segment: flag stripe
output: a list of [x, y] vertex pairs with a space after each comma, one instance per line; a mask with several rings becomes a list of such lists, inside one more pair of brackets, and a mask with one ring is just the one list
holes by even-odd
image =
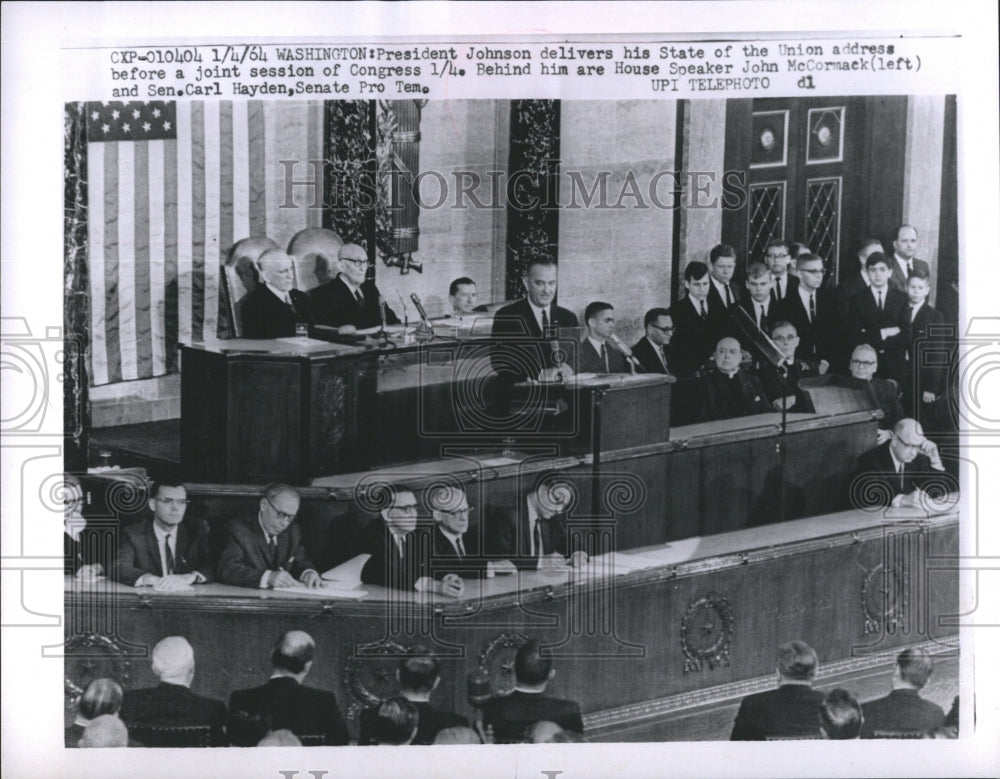
[[118, 197], [119, 153], [118, 144], [104, 144], [105, 166], [104, 189], [105, 208], [104, 217], [104, 242], [102, 254], [104, 258], [105, 297], [106, 301], [105, 316], [106, 350], [108, 369], [108, 381], [117, 382], [122, 380], [119, 322], [121, 314], [119, 302], [118, 269]]
[[215, 102], [209, 102], [204, 105], [205, 195], [203, 205], [205, 219], [204, 268], [205, 285], [203, 301], [204, 317], [203, 339], [215, 339], [217, 335], [218, 303], [219, 293], [220, 207], [221, 161], [220, 148], [220, 104]]
[[151, 347], [149, 359], [151, 376], [163, 375], [166, 371], [164, 323], [165, 325], [165, 202], [164, 191], [165, 183], [163, 166], [164, 148], [169, 141], [156, 141], [148, 143], [147, 209], [148, 214], [150, 307], [149, 316]]
[[266, 197], [264, 137], [265, 132], [264, 109], [262, 101], [249, 101], [248, 113], [249, 169], [249, 192], [250, 236], [268, 236], [268, 227], [266, 217], [267, 208]]
[[105, 155], [99, 146], [96, 153], [90, 154], [88, 149], [88, 256], [90, 264], [91, 332], [91, 358], [92, 380], [95, 385], [102, 385], [109, 382], [107, 358], [106, 321], [106, 302], [104, 278], [104, 212], [105, 208], [104, 169]]
[[[250, 155], [247, 104], [243, 101], [233, 102], [232, 128], [233, 168], [233, 243], [250, 236], [249, 188], [250, 176]], [[227, 252], [229, 247], [223, 247]]]
[[204, 104], [196, 103], [191, 106], [191, 163], [192, 185], [191, 193], [192, 213], [191, 245], [192, 249], [192, 298], [191, 337], [193, 341], [199, 341], [203, 338], [205, 287], [205, 160], [204, 117]]
[[220, 101], [219, 106], [219, 140], [220, 164], [219, 231], [219, 249], [223, 254], [231, 247], [234, 239], [233, 212], [235, 193], [233, 175], [233, 120], [232, 101]]
[[135, 326], [136, 330], [135, 347], [136, 374], [139, 379], [152, 377], [152, 329], [151, 318], [152, 296], [152, 283], [150, 265], [150, 256], [149, 147], [151, 143], [162, 143], [162, 141], [132, 143], [134, 150], [134, 206], [132, 212], [134, 216], [134, 251], [133, 256], [134, 274]]
[[192, 343], [193, 323], [193, 201], [191, 196], [194, 191], [192, 153], [192, 104], [182, 102], [177, 105], [178, 134], [176, 148], [177, 201], [178, 303], [178, 342], [188, 344]]
[[[311, 100], [308, 104], [307, 119], [307, 158], [309, 174], [317, 179], [317, 190], [306, 206], [306, 212], [307, 226], [313, 228], [322, 227], [322, 208], [312, 208], [314, 203], [321, 204], [323, 200], [322, 183], [323, 179], [322, 166], [319, 162], [323, 160], [323, 127], [324, 119], [322, 107], [322, 103]], [[314, 160], [317, 163], [315, 167], [311, 164]]]
[[[134, 183], [135, 167], [134, 142], [124, 142], [118, 144], [118, 247], [119, 344], [122, 380], [133, 380], [138, 378], [135, 344], [137, 339], [135, 281], [135, 196]], [[122, 171], [131, 172], [131, 176], [122, 175]]]
[[178, 266], [178, 216], [177, 195], [178, 191], [177, 156], [177, 143], [164, 143], [163, 148], [164, 243], [164, 350], [165, 370], [169, 371], [176, 370], [176, 346], [179, 336], [178, 307], [179, 289]]

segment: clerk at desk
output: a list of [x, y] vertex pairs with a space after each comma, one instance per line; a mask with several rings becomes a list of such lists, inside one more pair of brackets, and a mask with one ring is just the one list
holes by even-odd
[[[345, 244], [339, 251], [337, 256], [342, 270], [334, 279], [310, 292], [317, 323], [339, 328], [341, 333], [352, 333], [356, 330], [376, 327], [382, 324], [382, 315], [380, 311], [381, 294], [374, 281], [366, 279], [368, 264], [367, 252], [359, 244]], [[385, 314], [385, 324], [393, 325], [401, 322], [388, 304], [383, 302]]]
[[294, 522], [299, 509], [300, 497], [293, 487], [283, 484], [272, 483], [266, 486], [261, 497], [257, 514], [232, 520], [225, 527], [223, 545], [218, 566], [218, 578], [222, 583], [246, 587], [265, 588], [288, 587], [301, 583], [311, 588], [321, 586], [321, 578], [303, 548], [300, 529]]

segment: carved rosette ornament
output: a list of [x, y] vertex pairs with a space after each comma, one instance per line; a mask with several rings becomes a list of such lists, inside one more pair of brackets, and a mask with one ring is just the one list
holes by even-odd
[[862, 586], [862, 606], [865, 618], [864, 629], [865, 636], [878, 632], [880, 628], [885, 631], [903, 627], [905, 616], [908, 575], [901, 564], [894, 565], [887, 569], [882, 562], [867, 573]]
[[399, 687], [395, 672], [400, 658], [408, 654], [411, 649], [389, 639], [375, 642], [355, 645], [353, 653], [346, 660], [344, 668], [344, 682], [353, 699], [348, 708], [347, 718], [354, 721], [364, 708], [376, 705], [385, 699], [399, 694]]
[[517, 650], [529, 640], [526, 634], [511, 632], [504, 632], [493, 638], [487, 645], [481, 654], [479, 660], [479, 666], [487, 671], [490, 677], [493, 695], [499, 697], [510, 695], [515, 688], [514, 661]]
[[124, 648], [109, 636], [93, 633], [73, 635], [64, 644], [64, 692], [67, 708], [75, 707], [86, 688], [93, 680], [100, 678], [112, 678], [124, 687], [128, 686], [131, 670], [131, 662]]
[[690, 602], [685, 612], [681, 625], [681, 645], [685, 656], [684, 673], [703, 670], [703, 665], [706, 661], [710, 669], [714, 670], [718, 666], [728, 666], [730, 643], [734, 627], [734, 620], [732, 610], [727, 599], [712, 593]]

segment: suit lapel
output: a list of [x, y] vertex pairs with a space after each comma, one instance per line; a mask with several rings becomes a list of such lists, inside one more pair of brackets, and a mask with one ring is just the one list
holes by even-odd
[[[535, 316], [535, 312], [526, 298], [522, 300], [524, 318], [528, 327], [530, 335], [536, 338], [542, 338], [544, 335]], [[552, 325], [551, 316], [550, 318], [550, 326]]]
[[153, 525], [153, 520], [150, 520], [145, 526], [141, 537], [156, 567], [156, 575], [163, 576], [164, 574], [160, 552]]

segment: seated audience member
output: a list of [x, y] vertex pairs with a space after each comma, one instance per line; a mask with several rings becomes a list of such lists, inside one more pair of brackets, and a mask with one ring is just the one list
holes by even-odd
[[815, 363], [795, 358], [799, 340], [794, 325], [784, 321], [778, 321], [773, 324], [770, 330], [771, 339], [776, 343], [784, 358], [783, 366], [777, 367], [769, 362], [762, 365], [759, 373], [767, 397], [772, 399], [772, 406], [777, 410], [784, 408], [789, 411], [813, 413], [815, 409], [807, 393], [800, 389], [799, 384], [801, 379], [818, 376], [818, 367]]
[[941, 334], [934, 329], [940, 329], [944, 323], [943, 315], [927, 303], [930, 287], [928, 277], [924, 271], [915, 269], [907, 281], [906, 290], [908, 301], [907, 312], [903, 319], [903, 339], [905, 350], [905, 368], [901, 375], [904, 407], [919, 418], [923, 418], [928, 405], [934, 403], [944, 391], [947, 382], [949, 366], [927, 359], [927, 350], [940, 348]]
[[708, 266], [704, 263], [692, 260], [684, 269], [684, 285], [687, 295], [671, 308], [675, 331], [672, 342], [673, 368], [678, 377], [683, 378], [695, 375], [710, 357], [717, 342], [729, 325], [725, 312], [709, 309], [707, 299], [711, 285]]
[[835, 740], [850, 740], [860, 738], [863, 719], [861, 707], [855, 698], [848, 692], [842, 689], [834, 689], [827, 694], [819, 708], [821, 729], [826, 739]]
[[866, 263], [868, 256], [875, 252], [885, 253], [883, 247], [879, 239], [867, 238], [861, 242], [857, 255], [859, 263], [858, 272], [849, 276], [840, 285], [841, 293], [848, 299], [868, 289], [870, 284]]
[[583, 733], [583, 725], [579, 705], [574, 701], [544, 695], [547, 685], [555, 675], [550, 657], [541, 655], [538, 643], [530, 639], [517, 650], [514, 666], [515, 678], [515, 691], [508, 696], [493, 698], [483, 706], [483, 721], [486, 728], [492, 728], [496, 743], [515, 743], [523, 740], [529, 726], [541, 721], [550, 721], [563, 729]]
[[308, 294], [294, 288], [294, 271], [292, 258], [280, 249], [267, 249], [258, 261], [262, 283], [243, 299], [241, 310], [244, 338], [256, 339], [290, 337], [296, 335], [296, 326], [301, 324], [308, 327], [314, 324], [314, 317]]
[[633, 354], [640, 363], [644, 372], [651, 373], [671, 374], [670, 365], [671, 358], [670, 344], [674, 331], [673, 322], [670, 309], [657, 307], [647, 311], [644, 317], [645, 334], [632, 348]]
[[495, 560], [511, 561], [518, 569], [541, 569], [568, 565], [579, 567], [588, 563], [587, 551], [571, 548], [567, 527], [567, 510], [572, 494], [571, 488], [552, 474], [542, 474], [531, 489], [512, 507], [495, 507], [488, 518], [486, 530], [486, 553]]
[[416, 706], [406, 698], [396, 697], [383, 701], [376, 707], [372, 725], [371, 735], [375, 745], [391, 745], [395, 746], [412, 744], [417, 734], [419, 715]]
[[789, 273], [789, 268], [792, 260], [787, 242], [782, 239], [778, 239], [768, 242], [765, 251], [765, 260], [772, 276], [772, 284], [770, 292], [772, 302], [777, 303], [796, 291], [799, 281], [797, 277]]
[[847, 299], [846, 319], [851, 329], [852, 345], [866, 343], [875, 348], [878, 356], [880, 377], [901, 379], [905, 357], [905, 347], [902, 334], [902, 325], [906, 310], [906, 296], [889, 286], [890, 267], [884, 254], [876, 251], [869, 254], [866, 260], [869, 282], [868, 287], [856, 292]]
[[287, 729], [281, 729], [270, 732], [266, 735], [258, 742], [257, 746], [268, 747], [297, 747], [302, 746], [302, 743], [294, 733]]
[[416, 533], [418, 503], [413, 493], [408, 490], [397, 490], [393, 496], [392, 505], [380, 510], [381, 522], [374, 520], [369, 531], [369, 538], [366, 551], [371, 555], [362, 568], [361, 577], [362, 582], [394, 589], [428, 591], [452, 597], [460, 597], [464, 591], [464, 582], [456, 573], [445, 573], [441, 579], [435, 579], [431, 574], [428, 560], [421, 557], [421, 549]]
[[317, 323], [338, 328], [341, 333], [348, 334], [357, 330], [373, 328], [382, 325], [381, 300], [385, 310], [385, 325], [395, 325], [401, 322], [391, 307], [386, 304], [374, 281], [367, 278], [368, 256], [364, 248], [357, 244], [345, 244], [338, 253], [338, 259], [342, 270], [334, 279], [312, 290], [310, 295]]
[[298, 736], [323, 736], [326, 746], [346, 745], [350, 738], [334, 692], [307, 687], [302, 683], [312, 668], [315, 654], [315, 643], [310, 635], [302, 631], [292, 630], [280, 636], [272, 652], [271, 658], [273, 671], [268, 683], [255, 688], [232, 692], [229, 703], [231, 731], [235, 720], [247, 720], [247, 713], [260, 713], [274, 730], [288, 729]]
[[929, 731], [923, 736], [924, 738], [947, 739], [957, 739], [959, 736], [959, 696], [956, 695], [954, 699], [951, 707], [942, 725]]
[[159, 680], [158, 687], [130, 691], [126, 694], [120, 716], [130, 728], [139, 726], [178, 727], [206, 725], [210, 727], [209, 745], [214, 746], [225, 746], [226, 709], [223, 703], [196, 695], [189, 689], [195, 674], [195, 661], [192, 647], [183, 637], [173, 636], [162, 639], [152, 650], [152, 671]]
[[[397, 666], [396, 677], [400, 686], [401, 696], [413, 704], [419, 715], [418, 731], [411, 743], [427, 745], [433, 743], [439, 731], [449, 728], [468, 726], [468, 719], [455, 713], [434, 708], [429, 700], [440, 681], [440, 663], [428, 651], [420, 647], [415, 647], [412, 656], [404, 657]], [[374, 744], [378, 706], [363, 710], [360, 716], [360, 731], [359, 744]]]
[[822, 258], [806, 251], [795, 259], [799, 282], [795, 290], [774, 306], [773, 317], [793, 323], [800, 338], [798, 353], [801, 358], [818, 363], [820, 373], [824, 375], [831, 365], [837, 365], [838, 357], [845, 358], [842, 353], [843, 311], [835, 290], [824, 287], [823, 282], [826, 271]]
[[699, 418], [703, 421], [720, 420], [768, 412], [772, 410], [760, 380], [740, 367], [742, 355], [740, 344], [735, 338], [725, 337], [719, 341], [713, 357], [713, 366], [706, 370], [700, 379], [700, 395], [701, 411]]
[[452, 281], [449, 287], [449, 300], [452, 308], [446, 315], [452, 317], [460, 318], [485, 311], [486, 307], [477, 305], [477, 285], [471, 278], [461, 277]]
[[441, 730], [437, 733], [433, 745], [479, 745], [483, 743], [479, 735], [472, 728], [466, 727], [452, 727]]
[[720, 244], [715, 246], [710, 250], [709, 259], [710, 286], [707, 299], [709, 308], [723, 314], [731, 307], [739, 302], [741, 295], [736, 285], [732, 283], [736, 268], [737, 260], [736, 250], [731, 246], [726, 244]]
[[863, 738], [877, 738], [880, 732], [927, 732], [944, 724], [945, 716], [941, 707], [920, 697], [919, 693], [928, 680], [933, 670], [932, 658], [922, 649], [912, 648], [903, 651], [897, 657], [892, 679], [892, 691], [885, 697], [865, 703], [862, 708], [864, 716]]
[[895, 380], [880, 379], [874, 376], [878, 366], [877, 352], [867, 343], [856, 346], [852, 353], [849, 366], [852, 377], [870, 384], [883, 415], [879, 423], [877, 443], [882, 444], [891, 439], [891, 431], [898, 421], [905, 416], [900, 400], [900, 389]]
[[87, 725], [96, 718], [103, 715], [118, 715], [123, 701], [123, 691], [120, 685], [112, 679], [102, 678], [91, 681], [82, 695], [78, 704], [76, 716], [73, 723], [65, 729], [65, 747], [70, 748], [77, 747]]
[[890, 440], [864, 453], [859, 457], [852, 497], [856, 494], [868, 505], [920, 506], [922, 487], [930, 479], [935, 479], [935, 472], [944, 472], [944, 467], [937, 446], [923, 435], [923, 430], [916, 420], [906, 418], [899, 421], [894, 428]]
[[222, 548], [218, 564], [218, 578], [222, 583], [246, 587], [262, 588], [291, 587], [301, 583], [309, 587], [322, 587], [321, 578], [306, 554], [301, 542], [301, 531], [294, 521], [299, 509], [300, 497], [293, 487], [273, 482], [264, 488], [256, 517], [244, 517], [232, 520], [225, 526]]
[[747, 278], [745, 283], [749, 294], [741, 298], [738, 304], [746, 313], [760, 332], [768, 333], [774, 320], [771, 311], [773, 284], [772, 276], [767, 267], [759, 263], [754, 263], [747, 269]]
[[82, 512], [85, 498], [81, 483], [74, 474], [65, 473], [62, 487], [64, 511], [64, 574], [82, 581], [94, 581], [105, 573], [105, 568], [101, 553], [103, 547], [99, 534], [92, 528], [88, 528], [88, 523]]
[[582, 373], [595, 373], [604, 374], [629, 372], [630, 368], [624, 354], [616, 348], [612, 347], [611, 340], [615, 327], [614, 308], [608, 303], [597, 301], [588, 304], [585, 310], [584, 318], [587, 329], [587, 336], [581, 343], [578, 360], [578, 370]]
[[557, 724], [547, 720], [542, 720], [531, 725], [527, 728], [525, 740], [528, 743], [553, 743], [557, 734], [562, 733], [562, 728]]
[[432, 546], [432, 575], [438, 579], [452, 573], [464, 578], [479, 578], [484, 569], [489, 576], [501, 573], [516, 573], [516, 568], [508, 561], [483, 561], [479, 528], [470, 529], [469, 520], [472, 509], [469, 505], [465, 491], [461, 488], [449, 487], [433, 488], [425, 495], [434, 523]]
[[820, 706], [824, 699], [824, 694], [811, 688], [817, 671], [818, 659], [815, 651], [805, 642], [794, 640], [779, 647], [777, 657], [777, 673], [779, 686], [775, 689], [751, 695], [743, 699], [736, 717], [730, 739], [734, 741], [761, 741], [773, 737], [818, 737], [820, 725]]
[[149, 506], [153, 516], [125, 527], [121, 534], [117, 559], [113, 569], [114, 579], [133, 586], [151, 586], [159, 590], [169, 590], [210, 581], [212, 574], [207, 528], [204, 522], [199, 520], [184, 522], [188, 502], [185, 485], [176, 481], [160, 481], [151, 486]]
[[78, 745], [81, 748], [129, 747], [129, 734], [126, 726], [116, 715], [100, 715], [86, 725]]

